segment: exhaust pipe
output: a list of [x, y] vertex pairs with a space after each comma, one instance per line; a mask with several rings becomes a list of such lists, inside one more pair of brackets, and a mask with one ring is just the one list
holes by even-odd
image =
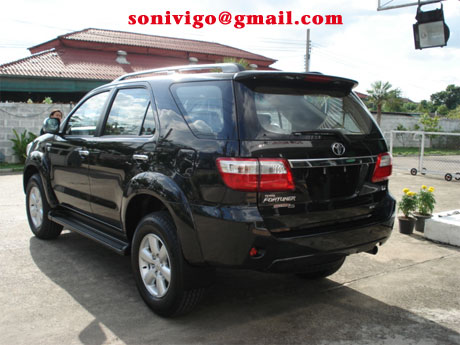
[[374, 246], [374, 248], [368, 251], [365, 252], [369, 254], [376, 255], [378, 252], [378, 247], [376, 246]]

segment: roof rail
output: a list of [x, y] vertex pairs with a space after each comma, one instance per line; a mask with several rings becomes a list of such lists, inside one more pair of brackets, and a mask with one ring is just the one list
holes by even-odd
[[220, 69], [224, 73], [235, 73], [240, 71], [244, 71], [245, 69], [242, 65], [235, 63], [217, 63], [215, 64], [203, 64], [193, 65], [173, 66], [169, 67], [146, 70], [137, 72], [129, 73], [121, 76], [114, 80], [114, 82], [121, 81], [127, 78], [141, 75], [146, 74], [170, 72], [171, 73], [175, 73], [185, 71], [201, 70], [210, 69]]

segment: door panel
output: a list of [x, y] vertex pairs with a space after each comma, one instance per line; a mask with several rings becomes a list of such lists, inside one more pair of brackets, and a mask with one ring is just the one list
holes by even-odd
[[90, 188], [88, 174], [88, 165], [90, 157], [90, 152], [88, 148], [88, 141], [91, 140], [96, 132], [101, 115], [103, 113], [109, 94], [108, 90], [90, 97], [83, 102], [78, 107], [70, 116], [66, 121], [64, 133], [54, 136], [54, 140], [48, 144], [47, 151], [49, 157], [51, 174], [51, 182], [57, 198], [60, 204], [77, 209], [86, 213], [91, 213], [90, 198]]
[[87, 144], [85, 139], [81, 138], [77, 138], [67, 139], [56, 136], [56, 140], [48, 147], [48, 153], [51, 164], [51, 177], [52, 185], [59, 203], [76, 209], [90, 214], [91, 210], [89, 201], [90, 199], [90, 194], [88, 174], [88, 165]]
[[127, 185], [133, 176], [143, 171], [149, 170], [149, 166], [155, 147], [154, 137], [156, 125], [150, 94], [147, 89], [138, 87], [118, 89], [102, 132], [102, 136], [93, 138], [89, 146], [90, 156], [89, 178], [91, 193], [91, 206], [94, 217], [122, 229], [121, 218], [121, 206], [123, 195]]

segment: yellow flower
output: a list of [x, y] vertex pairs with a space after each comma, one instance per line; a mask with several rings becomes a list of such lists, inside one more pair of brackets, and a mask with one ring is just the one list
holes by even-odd
[[424, 191], [425, 189], [426, 191], [427, 187], [426, 185], [422, 185], [421, 187]]
[[414, 192], [408, 192], [408, 195], [410, 196], [414, 196], [417, 194]]
[[435, 187], [429, 187], [428, 190], [429, 192], [433, 193], [435, 189], [433, 188]]
[[410, 190], [408, 188], [404, 188], [403, 191], [406, 195]]

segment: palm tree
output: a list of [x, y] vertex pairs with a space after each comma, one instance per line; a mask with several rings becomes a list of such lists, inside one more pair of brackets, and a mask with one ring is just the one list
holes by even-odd
[[381, 114], [383, 105], [388, 101], [394, 97], [396, 93], [395, 90], [390, 90], [392, 86], [389, 82], [377, 81], [371, 84], [372, 89], [366, 91], [369, 93], [369, 100], [376, 106], [377, 110], [377, 122], [379, 126], [381, 122]]

